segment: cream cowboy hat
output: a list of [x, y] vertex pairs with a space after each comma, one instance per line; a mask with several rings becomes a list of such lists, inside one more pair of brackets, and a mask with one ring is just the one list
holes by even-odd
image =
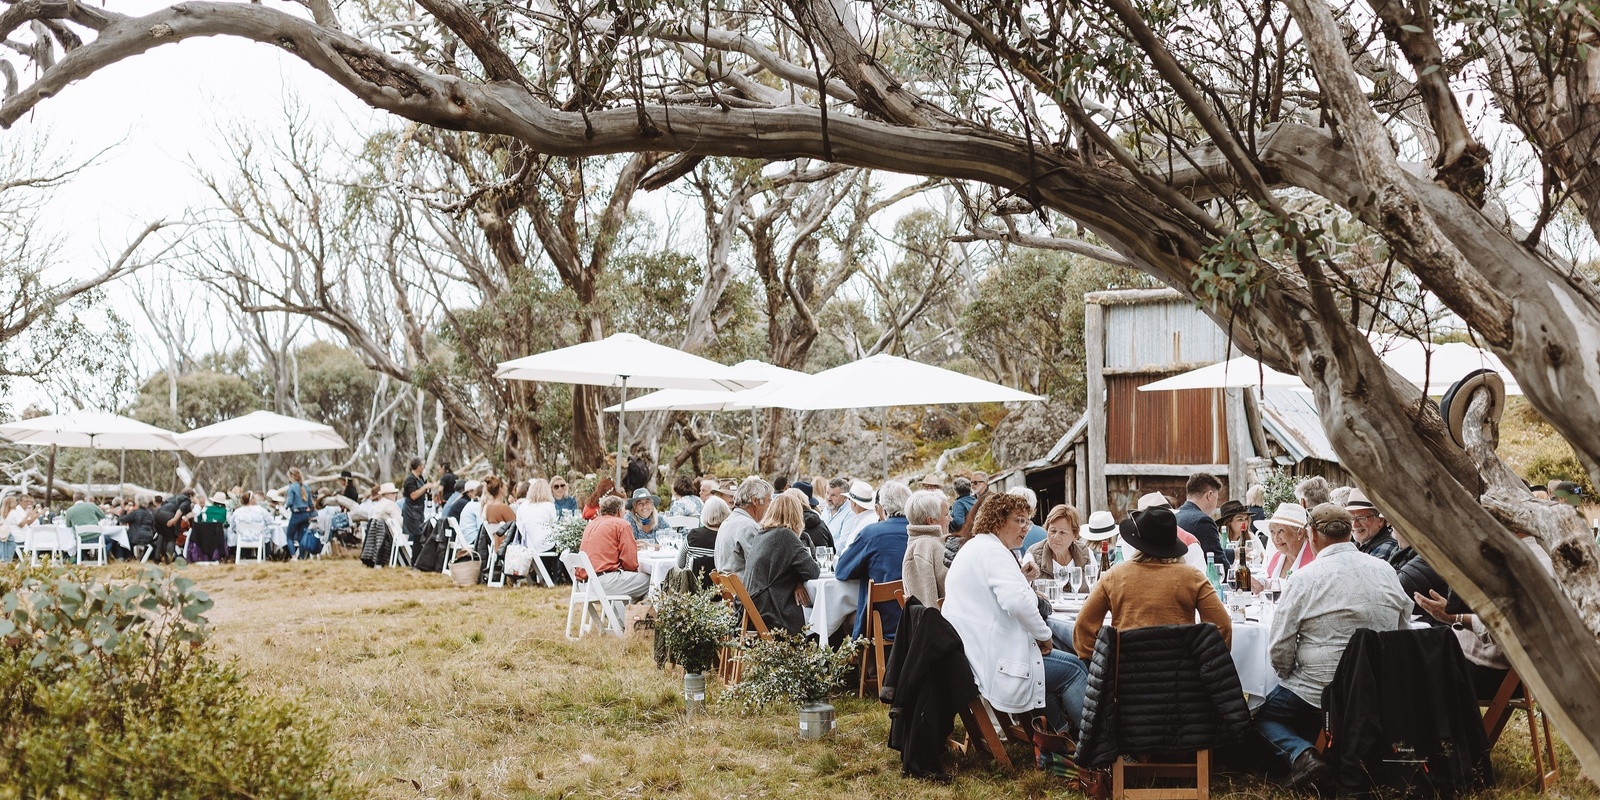
[[1288, 502], [1279, 505], [1274, 511], [1274, 515], [1266, 520], [1253, 522], [1253, 526], [1258, 532], [1270, 536], [1270, 526], [1275, 523], [1300, 529], [1305, 527], [1308, 523], [1308, 516], [1305, 508], [1296, 503]]

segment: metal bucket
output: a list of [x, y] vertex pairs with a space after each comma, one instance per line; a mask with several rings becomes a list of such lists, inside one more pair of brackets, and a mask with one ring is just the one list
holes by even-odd
[[825, 703], [810, 703], [801, 707], [799, 714], [800, 738], [807, 740], [814, 740], [824, 738], [835, 728], [835, 720], [834, 707]]
[[694, 717], [704, 713], [704, 704], [706, 697], [706, 683], [704, 673], [686, 673], [683, 682], [687, 716]]

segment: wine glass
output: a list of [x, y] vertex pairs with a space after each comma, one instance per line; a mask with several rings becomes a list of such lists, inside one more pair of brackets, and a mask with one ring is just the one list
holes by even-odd
[[1063, 593], [1069, 591], [1066, 584], [1069, 578], [1069, 569], [1067, 565], [1056, 563], [1053, 570], [1055, 580]]
[[1084, 575], [1084, 583], [1091, 589], [1096, 585], [1099, 575], [1099, 569], [1097, 564], [1092, 559], [1083, 567]]
[[1283, 579], [1278, 577], [1271, 577], [1267, 583], [1267, 591], [1268, 599], [1275, 604], [1280, 598], [1283, 587]]

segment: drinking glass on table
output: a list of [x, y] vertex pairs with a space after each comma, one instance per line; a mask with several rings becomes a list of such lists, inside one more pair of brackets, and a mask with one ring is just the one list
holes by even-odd
[[832, 570], [832, 559], [833, 551], [831, 547], [820, 546], [815, 549], [815, 556], [821, 570], [825, 572]]
[[1276, 603], [1281, 596], [1283, 588], [1283, 579], [1278, 577], [1271, 577], [1267, 583], [1267, 597], [1271, 602]]
[[1064, 593], [1071, 590], [1067, 587], [1069, 568], [1065, 565], [1056, 562], [1053, 571], [1055, 580], [1060, 589]]
[[1083, 566], [1084, 579], [1084, 583], [1092, 590], [1096, 584], [1099, 576], [1099, 567], [1091, 557], [1089, 562]]

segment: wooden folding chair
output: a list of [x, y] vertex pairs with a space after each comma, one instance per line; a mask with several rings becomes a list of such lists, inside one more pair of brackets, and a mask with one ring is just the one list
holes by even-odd
[[858, 696], [865, 697], [870, 664], [876, 668], [872, 671], [873, 683], [877, 689], [881, 689], [881, 682], [886, 663], [885, 650], [886, 638], [883, 631], [881, 615], [876, 606], [879, 602], [898, 601], [903, 610], [905, 603], [902, 581], [876, 583], [868, 580], [868, 602], [866, 608], [857, 611], [868, 615], [868, 622], [859, 661], [859, 675]]
[[[1537, 705], [1528, 687], [1522, 683], [1518, 674], [1513, 669], [1507, 675], [1495, 695], [1488, 703], [1483, 715], [1484, 729], [1491, 748], [1495, 745], [1515, 710], [1526, 712], [1532, 754], [1539, 792], [1546, 792], [1559, 781], [1560, 774], [1555, 745], [1546, 713]], [[1519, 686], [1524, 694], [1519, 698], [1513, 697]], [[1543, 742], [1540, 737], [1541, 726], [1543, 730]]]
[[952, 738], [950, 745], [963, 752], [968, 751], [974, 743], [980, 744], [982, 751], [992, 758], [1004, 769], [1012, 769], [1013, 765], [1003, 745], [1007, 739], [1031, 744], [1032, 738], [1023, 720], [1014, 715], [995, 710], [981, 695], [959, 712], [966, 733], [967, 741], [963, 743]]
[[772, 635], [761, 617], [741, 580], [733, 573], [712, 571], [710, 575], [713, 584], [717, 586], [725, 602], [741, 616], [740, 629], [735, 647], [725, 646], [719, 649], [719, 675], [727, 686], [738, 684], [742, 673], [742, 646], [753, 637], [771, 639]]
[[[1124, 756], [1119, 756], [1112, 766], [1112, 800], [1209, 800], [1210, 750], [1196, 750], [1195, 762], [1163, 763], [1130, 761]], [[1194, 786], [1144, 788], [1127, 788], [1128, 777], [1155, 778], [1193, 778]]]

